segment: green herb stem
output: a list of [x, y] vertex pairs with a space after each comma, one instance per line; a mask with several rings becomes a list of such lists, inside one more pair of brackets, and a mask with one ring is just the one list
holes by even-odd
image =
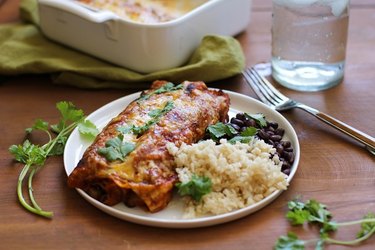
[[22, 170], [19, 176], [17, 188], [17, 195], [20, 202], [22, 206], [31, 212], [42, 216], [47, 218], [51, 218], [53, 215], [53, 213], [48, 211], [45, 211], [39, 208], [39, 206], [36, 207], [38, 208], [33, 207], [28, 204], [23, 196], [22, 187], [23, 180], [25, 177], [31, 166], [30, 164], [26, 164]]
[[338, 222], [337, 225], [339, 227], [349, 226], [365, 223], [375, 223], [375, 218], [364, 218], [366, 219], [354, 220], [356, 221], [342, 222]]
[[52, 141], [52, 134], [47, 130], [45, 131], [48, 136], [49, 141]]
[[76, 122], [74, 122], [62, 130], [61, 131], [53, 140], [51, 140], [41, 148], [45, 149], [46, 154], [46, 158], [57, 143], [59, 138], [69, 135], [77, 126], [79, 124]]
[[356, 245], [369, 238], [375, 233], [375, 226], [373, 229], [363, 236], [354, 240], [346, 241], [337, 240], [330, 238], [325, 239], [326, 242], [328, 243], [342, 245]]
[[[326, 241], [333, 244], [350, 245], [354, 245], [358, 244], [363, 241], [366, 240], [372, 236], [375, 232], [375, 228], [374, 226], [371, 230], [361, 237], [358, 238], [354, 240], [346, 241], [336, 240], [331, 238], [327, 238]], [[375, 218], [367, 218], [359, 220], [346, 222], [337, 223], [337, 226], [342, 227], [349, 226], [366, 223], [375, 223]]]
[[32, 169], [29, 175], [28, 182], [28, 186], [29, 196], [32, 203], [35, 208], [39, 210], [42, 210], [37, 203], [34, 198], [32, 185], [32, 181], [33, 177], [36, 172], [36, 168]]

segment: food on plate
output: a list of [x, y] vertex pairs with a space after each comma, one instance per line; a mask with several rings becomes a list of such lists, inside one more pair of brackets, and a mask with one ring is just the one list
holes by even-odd
[[[254, 114], [245, 113], [241, 112], [232, 117], [229, 123], [225, 124], [218, 124], [209, 127], [207, 136], [211, 138], [213, 137], [217, 141], [223, 138], [233, 141], [244, 141], [244, 142], [253, 136], [263, 140], [267, 143], [273, 146], [276, 150], [275, 154], [277, 154], [282, 162], [282, 172], [289, 175], [295, 158], [294, 151], [290, 141], [283, 140], [285, 130], [279, 126], [279, 124], [275, 122], [270, 122], [265, 119], [264, 115], [260, 113]], [[217, 135], [217, 131], [227, 131], [226, 133], [220, 134], [219, 139], [214, 136]]]
[[207, 127], [218, 122], [226, 122], [228, 118], [229, 102], [229, 96], [220, 90], [211, 90], [202, 82], [185, 82], [177, 86], [165, 81], [155, 81], [149, 90], [143, 91], [140, 97], [129, 104], [117, 117], [113, 118], [96, 138], [94, 142], [87, 148], [78, 164], [68, 178], [68, 183], [70, 187], [82, 189], [92, 197], [108, 205], [114, 205], [123, 201], [129, 207], [138, 206], [146, 207], [150, 212], [156, 212], [166, 207], [172, 196], [172, 190], [178, 179], [175, 169], [175, 162], [173, 156], [167, 151], [167, 143], [173, 143], [177, 148], [184, 144], [192, 144], [203, 138]]
[[261, 201], [275, 191], [285, 190], [288, 185], [287, 179], [294, 161], [294, 154], [291, 142], [283, 139], [285, 131], [278, 123], [267, 121], [265, 116], [260, 113], [253, 114], [240, 112], [234, 115], [228, 123], [219, 122], [208, 127], [206, 133], [205, 140], [191, 145], [184, 144], [179, 148], [171, 144], [167, 147], [174, 156], [177, 165], [176, 169], [180, 182], [176, 184], [179, 194], [184, 196], [185, 204], [184, 218], [191, 218], [222, 214], [248, 206]]
[[209, 0], [180, 0], [176, 1], [170, 0], [77, 0], [80, 2], [95, 8], [98, 9], [108, 10], [113, 12], [123, 18], [127, 20], [143, 23], [160, 23], [169, 21], [177, 18], [187, 13], [202, 4]]
[[179, 181], [183, 183], [189, 183], [193, 178], [204, 177], [211, 181], [210, 191], [197, 200], [189, 196], [184, 197], [186, 204], [184, 215], [185, 218], [191, 218], [221, 214], [240, 209], [258, 202], [277, 190], [284, 190], [288, 187], [287, 176], [281, 170], [282, 163], [280, 162], [279, 157], [275, 154], [276, 150], [273, 146], [253, 136], [247, 143], [235, 142], [230, 142], [225, 139], [221, 139], [219, 144], [211, 139], [190, 145], [184, 144], [179, 148], [172, 144], [167, 145], [169, 150], [174, 156], [177, 166], [176, 170], [178, 174]]

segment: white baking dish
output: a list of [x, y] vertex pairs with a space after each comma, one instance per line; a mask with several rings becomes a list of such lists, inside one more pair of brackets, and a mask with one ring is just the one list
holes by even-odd
[[51, 39], [123, 67], [143, 73], [149, 73], [179, 66], [185, 63], [205, 35], [213, 34], [234, 36], [244, 30], [248, 24], [250, 17], [251, 0], [211, 0], [196, 8], [181, 17], [167, 22], [155, 24], [146, 24], [129, 21], [122, 18], [109, 11], [95, 11], [85, 7], [72, 0], [38, 0], [40, 26], [43, 33]]

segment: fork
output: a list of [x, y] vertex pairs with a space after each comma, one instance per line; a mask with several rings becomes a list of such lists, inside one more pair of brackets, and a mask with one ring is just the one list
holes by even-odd
[[365, 145], [368, 151], [375, 155], [375, 139], [369, 135], [366, 134], [350, 126], [339, 120], [314, 108], [308, 106], [302, 103], [296, 101], [287, 97], [280, 92], [262, 75], [253, 67], [245, 69], [242, 73], [247, 83], [249, 84], [260, 99], [263, 102], [269, 106], [273, 109], [280, 112], [295, 108], [298, 108], [307, 112], [316, 117], [320, 120], [346, 134]]

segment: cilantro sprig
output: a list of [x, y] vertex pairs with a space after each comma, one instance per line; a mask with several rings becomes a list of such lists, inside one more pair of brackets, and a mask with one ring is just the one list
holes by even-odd
[[253, 139], [257, 132], [257, 129], [254, 127], [247, 127], [246, 129], [237, 135], [232, 138], [228, 141], [229, 143], [234, 144], [237, 142], [246, 143], [248, 143]]
[[232, 137], [236, 135], [238, 133], [231, 125], [222, 123], [223, 122], [218, 122], [218, 123], [208, 126], [207, 131], [209, 134], [212, 140], [216, 141], [217, 143], [222, 137], [227, 136]]
[[255, 122], [259, 125], [258, 126], [262, 128], [267, 126], [267, 122], [264, 114], [260, 113], [253, 114], [245, 113], [244, 114], [248, 119], [252, 119], [256, 121]]
[[155, 90], [150, 92], [151, 93], [145, 94], [143, 95], [138, 98], [137, 101], [139, 103], [142, 101], [149, 99], [152, 95], [165, 93], [168, 92], [179, 90], [183, 88], [183, 84], [180, 84], [175, 86], [173, 83], [169, 82], [159, 88]]
[[99, 154], [104, 156], [108, 161], [114, 161], [119, 160], [124, 161], [125, 157], [131, 152], [135, 149], [135, 144], [128, 142], [124, 142], [123, 140], [124, 136], [123, 134], [119, 134], [118, 136], [114, 138], [107, 141], [105, 145], [105, 147], [99, 149], [98, 152]]
[[[308, 224], [312, 226], [317, 226], [319, 229], [319, 238], [307, 240], [301, 240], [295, 233], [290, 232], [285, 236], [281, 236], [277, 241], [274, 248], [278, 250], [303, 249], [310, 244], [316, 244], [315, 249], [323, 249], [326, 244], [345, 245], [351, 246], [359, 244], [372, 236], [375, 232], [375, 213], [369, 213], [363, 217], [363, 219], [345, 222], [338, 222], [332, 221], [332, 215], [330, 211], [328, 211], [326, 205], [322, 204], [315, 200], [309, 200], [305, 203], [297, 200], [292, 201], [288, 202], [288, 206], [289, 210], [286, 215], [287, 219], [291, 222], [292, 225], [301, 225]], [[360, 225], [361, 229], [357, 234], [356, 240], [337, 240], [329, 236], [331, 233], [338, 230], [339, 228], [347, 226], [352, 226], [355, 225]]]
[[127, 134], [131, 132], [136, 135], [141, 135], [145, 133], [152, 126], [160, 121], [161, 117], [170, 111], [174, 108], [174, 102], [172, 101], [167, 101], [163, 108], [151, 110], [148, 114], [152, 119], [146, 122], [144, 125], [140, 126], [131, 125], [129, 126], [122, 126], [116, 129], [120, 132], [124, 134]]
[[148, 121], [142, 126], [130, 125], [126, 126], [122, 126], [116, 129], [121, 133], [116, 137], [111, 139], [106, 142], [105, 147], [99, 149], [98, 153], [102, 155], [109, 161], [114, 161], [118, 160], [123, 161], [128, 154], [133, 151], [136, 147], [134, 143], [127, 142], [123, 142], [124, 134], [132, 133], [136, 135], [141, 135], [151, 128], [150, 127], [157, 123], [161, 117], [173, 109], [174, 105], [173, 101], [167, 101], [163, 108], [151, 110], [148, 114], [152, 119]]
[[211, 192], [212, 183], [210, 179], [211, 178], [209, 178], [205, 176], [200, 177], [202, 176], [193, 175], [190, 181], [186, 182], [180, 182], [175, 185], [178, 189], [178, 193], [182, 196], [188, 195], [192, 197], [195, 201], [200, 201], [203, 195], [207, 194]]
[[237, 142], [245, 143], [249, 143], [254, 136], [256, 135], [257, 129], [254, 127], [247, 127], [244, 131], [240, 133], [235, 130], [230, 124], [225, 124], [221, 122], [218, 122], [218, 123], [208, 126], [207, 131], [209, 134], [211, 139], [215, 141], [215, 142], [219, 142], [220, 139], [224, 137], [230, 138], [228, 142], [234, 144]]
[[[75, 107], [71, 102], [61, 101], [56, 104], [56, 108], [60, 111], [61, 117], [58, 123], [51, 125], [47, 122], [41, 119], [37, 119], [34, 123], [32, 127], [26, 129], [26, 133], [29, 134], [35, 131], [42, 131], [46, 133], [48, 137], [48, 142], [42, 145], [33, 144], [27, 138], [22, 144], [16, 145], [11, 145], [9, 148], [10, 153], [14, 156], [15, 160], [25, 165], [19, 174], [17, 186], [17, 194], [20, 204], [29, 211], [38, 215], [50, 218], [53, 216], [53, 212], [43, 210], [36, 201], [34, 195], [34, 191], [32, 187], [33, 177], [45, 164], [46, 159], [51, 156], [62, 155], [68, 138], [72, 131], [78, 126], [79, 132], [84, 136], [91, 139], [97, 135], [98, 131], [94, 124], [87, 120], [82, 110]], [[24, 182], [27, 175], [27, 187], [30, 203], [26, 201], [23, 191]]]

